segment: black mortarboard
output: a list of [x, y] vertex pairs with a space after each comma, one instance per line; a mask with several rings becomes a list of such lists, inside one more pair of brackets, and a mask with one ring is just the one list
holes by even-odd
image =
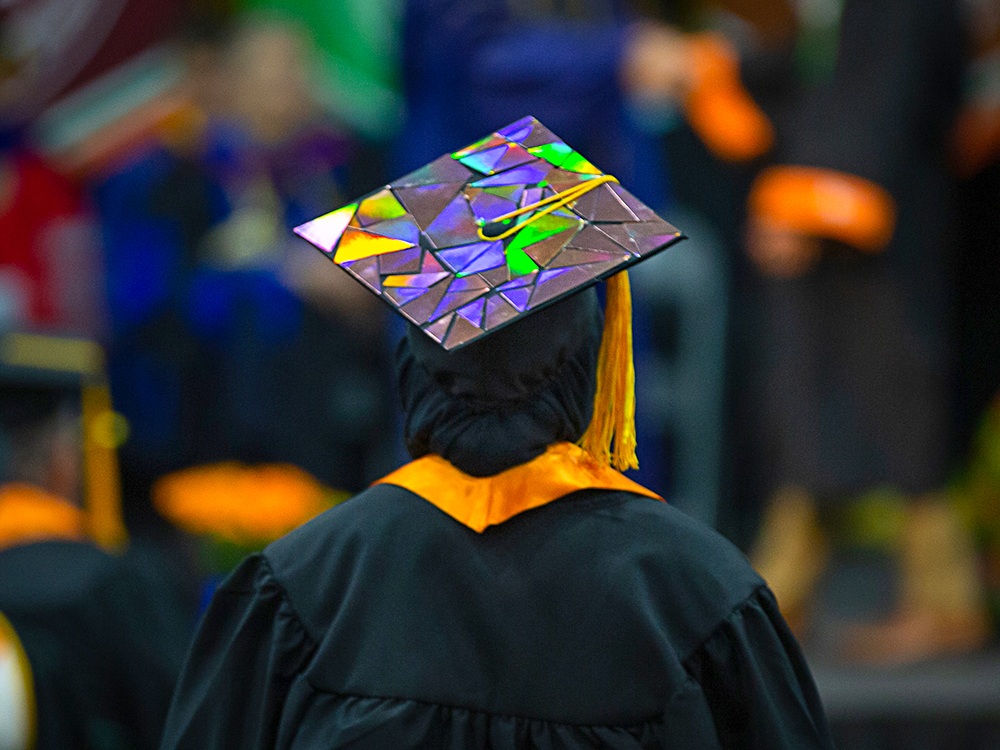
[[70, 401], [78, 401], [84, 381], [94, 370], [92, 343], [71, 339], [13, 334], [0, 338], [0, 426], [9, 430], [29, 425], [52, 416], [61, 405]]

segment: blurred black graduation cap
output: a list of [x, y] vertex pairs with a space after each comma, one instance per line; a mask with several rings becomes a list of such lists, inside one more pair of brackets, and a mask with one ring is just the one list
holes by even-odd
[[91, 342], [75, 339], [14, 333], [0, 337], [0, 426], [8, 430], [14, 430], [52, 417], [65, 404], [80, 404], [80, 395], [86, 381], [96, 379], [100, 369], [100, 350]]
[[11, 431], [34, 425], [53, 416], [66, 405], [79, 404], [82, 415], [85, 500], [90, 535], [101, 545], [113, 549], [122, 546], [126, 537], [121, 515], [120, 484], [115, 447], [122, 437], [121, 419], [112, 411], [110, 395], [105, 378], [103, 349], [96, 342], [84, 339], [23, 332], [8, 332], [0, 336], [0, 428]]

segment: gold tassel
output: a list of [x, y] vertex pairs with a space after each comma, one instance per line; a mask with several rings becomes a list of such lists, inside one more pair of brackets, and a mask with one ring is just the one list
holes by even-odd
[[629, 282], [627, 272], [623, 271], [607, 279], [604, 329], [598, 360], [593, 414], [590, 424], [578, 444], [591, 455], [600, 466], [612, 465], [619, 471], [638, 468], [636, 452], [635, 405], [635, 377], [632, 342], [632, 308]]
[[106, 383], [101, 379], [84, 385], [81, 396], [84, 431], [83, 449], [85, 493], [88, 527], [91, 538], [108, 552], [123, 552], [128, 539], [122, 516], [120, 478], [117, 458], [114, 416], [111, 406], [111, 397]]

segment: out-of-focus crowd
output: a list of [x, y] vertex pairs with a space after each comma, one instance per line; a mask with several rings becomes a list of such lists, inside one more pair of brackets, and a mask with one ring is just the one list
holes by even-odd
[[[634, 272], [640, 481], [737, 541], [772, 587], [786, 617], [817, 657], [893, 664], [982, 649], [993, 640], [1000, 611], [1000, 385], [1000, 5], [994, 0], [766, 0], [188, 0], [17, 0], [0, 4], [0, 449], [0, 697], [20, 706], [11, 736], [36, 736], [39, 747], [154, 748], [181, 657], [206, 593], [239, 559], [395, 468], [403, 461], [392, 375], [393, 343], [401, 330], [375, 299], [289, 230], [524, 115], [533, 115], [691, 237]], [[28, 693], [12, 687], [23, 673], [34, 675]]]

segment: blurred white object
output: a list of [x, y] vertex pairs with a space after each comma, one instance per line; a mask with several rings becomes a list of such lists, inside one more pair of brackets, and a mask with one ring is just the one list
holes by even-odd
[[34, 699], [30, 667], [16, 634], [6, 618], [0, 615], [0, 750], [27, 750], [33, 745]]
[[28, 310], [31, 293], [31, 280], [19, 269], [12, 266], [0, 266], [0, 331], [23, 327], [29, 318]]
[[104, 42], [124, 9], [125, 0], [3, 0], [4, 26], [0, 33], [0, 47], [16, 69], [13, 74], [0, 81], [0, 109], [9, 120], [26, 120], [36, 114], [79, 74]]

